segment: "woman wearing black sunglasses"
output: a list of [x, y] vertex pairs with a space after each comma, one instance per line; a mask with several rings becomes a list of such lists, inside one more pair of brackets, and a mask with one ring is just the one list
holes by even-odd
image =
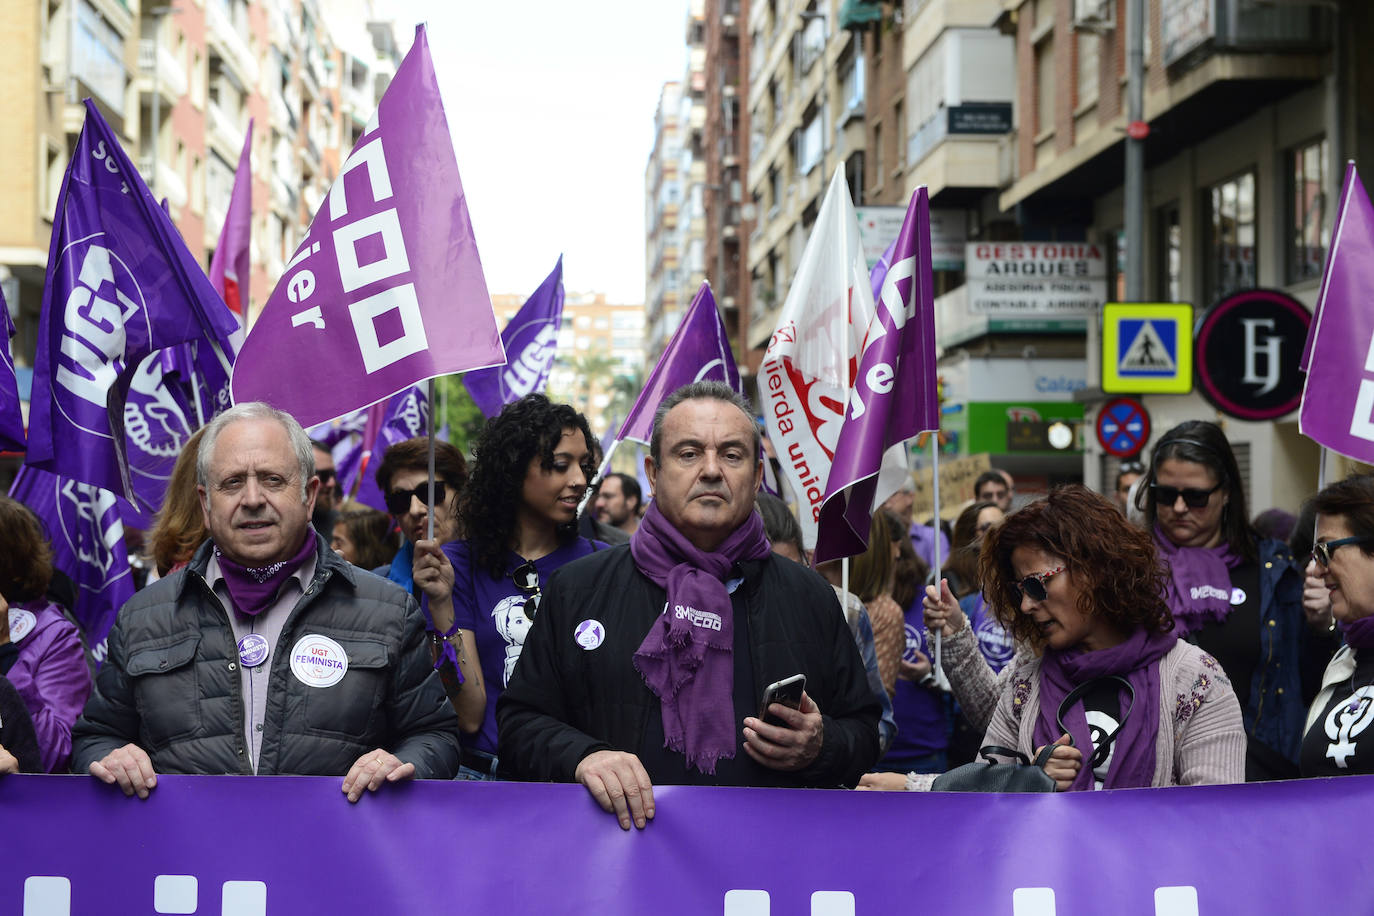
[[1374, 717], [1374, 476], [1356, 476], [1326, 487], [1309, 503], [1317, 514], [1316, 539], [1311, 551], [1312, 566], [1330, 595], [1331, 611], [1346, 644], [1332, 658], [1322, 677], [1321, 688], [1309, 709], [1300, 756], [1302, 776], [1329, 776], [1374, 773]]
[[463, 736], [463, 773], [468, 778], [492, 778], [496, 769], [497, 734], [494, 706], [513, 672], [541, 597], [541, 586], [558, 567], [606, 546], [577, 535], [577, 510], [595, 470], [595, 443], [585, 417], [569, 405], [553, 403], [536, 393], [506, 406], [498, 416], [489, 420], [473, 448], [474, 464], [458, 505], [467, 537], [443, 546], [454, 568], [453, 604], [456, 627], [473, 632], [486, 695], [486, 712], [479, 732]]
[[1306, 705], [1316, 690], [1318, 676], [1335, 647], [1334, 642], [1307, 623], [1302, 607], [1302, 575], [1285, 543], [1263, 539], [1251, 528], [1239, 466], [1227, 439], [1216, 423], [1190, 420], [1167, 431], [1153, 447], [1148, 478], [1135, 497], [1169, 571], [1166, 598], [1180, 634], [1216, 657], [1232, 682], [1243, 711], [1248, 741], [1246, 765], [1247, 780], [1295, 778]]
[[1232, 690], [1216, 661], [1197, 647], [1178, 639], [1162, 596], [1164, 575], [1148, 533], [1127, 522], [1108, 499], [1077, 485], [1054, 489], [1049, 496], [1016, 512], [985, 535], [978, 569], [990, 609], [1005, 629], [1040, 655], [1014, 658], [983, 743], [1015, 749], [1031, 758], [1047, 745], [1058, 744], [1045, 766], [1060, 790], [1206, 784], [1238, 782], [1243, 778], [1244, 743], [1240, 712]]

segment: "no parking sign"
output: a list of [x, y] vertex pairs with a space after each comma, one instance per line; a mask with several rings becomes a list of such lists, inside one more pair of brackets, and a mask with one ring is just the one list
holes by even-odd
[[1150, 419], [1147, 411], [1139, 401], [1128, 397], [1110, 399], [1099, 411], [1096, 426], [1098, 440], [1104, 450], [1115, 457], [1124, 458], [1138, 454], [1150, 436]]

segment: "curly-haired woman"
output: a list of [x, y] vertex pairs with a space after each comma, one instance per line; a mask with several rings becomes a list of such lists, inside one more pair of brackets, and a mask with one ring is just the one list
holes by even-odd
[[7, 677], [22, 697], [34, 722], [44, 772], [65, 772], [71, 753], [72, 729], [93, 687], [79, 631], [45, 595], [53, 574], [51, 547], [37, 518], [22, 503], [0, 495], [0, 609], [8, 603], [8, 612], [0, 612], [0, 674]]
[[[486, 695], [486, 713], [477, 735], [463, 735], [464, 775], [489, 777], [495, 773], [497, 745], [495, 703], [513, 673], [541, 596], [540, 587], [556, 569], [605, 545], [577, 536], [577, 510], [594, 471], [594, 441], [585, 417], [569, 405], [553, 403], [544, 395], [532, 394], [506, 406], [498, 416], [488, 421], [474, 447], [471, 474], [460, 497], [459, 510], [467, 537], [443, 546], [454, 570], [453, 628], [473, 632]], [[446, 622], [436, 613], [434, 623], [441, 629]]]
[[1046, 745], [1058, 744], [1045, 766], [1060, 790], [1227, 783], [1244, 781], [1245, 741], [1239, 706], [1228, 679], [1211, 656], [1177, 637], [1164, 595], [1166, 574], [1149, 533], [1130, 525], [1105, 498], [1078, 485], [1063, 487], [1015, 513], [985, 535], [978, 571], [992, 612], [1012, 637], [1041, 651], [1038, 657], [1019, 656], [1013, 663], [983, 743], [1013, 748], [1031, 757]]

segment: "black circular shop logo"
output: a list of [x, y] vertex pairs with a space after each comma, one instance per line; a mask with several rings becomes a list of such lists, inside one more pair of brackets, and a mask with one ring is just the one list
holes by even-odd
[[1207, 399], [1224, 413], [1246, 421], [1265, 421], [1284, 416], [1299, 406], [1304, 379], [1298, 367], [1312, 317], [1303, 303], [1280, 291], [1252, 288], [1232, 295], [1215, 304], [1200, 320], [1197, 337], [1196, 368], [1198, 387]]

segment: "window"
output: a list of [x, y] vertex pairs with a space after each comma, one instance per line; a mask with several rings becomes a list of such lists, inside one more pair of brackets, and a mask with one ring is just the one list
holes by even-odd
[[1323, 138], [1288, 152], [1287, 176], [1289, 184], [1288, 195], [1290, 210], [1287, 231], [1287, 279], [1290, 284], [1320, 277], [1329, 237], [1324, 224], [1326, 212], [1325, 185], [1328, 142]]
[[821, 113], [813, 110], [809, 119], [804, 124], [800, 133], [797, 151], [797, 166], [800, 174], [805, 175], [819, 164], [823, 155], [824, 128]]
[[1051, 131], [1055, 124], [1055, 101], [1056, 97], [1054, 51], [1054, 40], [1051, 33], [1035, 46], [1036, 86], [1036, 115], [1035, 126], [1036, 138]]
[[884, 169], [885, 158], [884, 151], [882, 124], [876, 124], [873, 128], [873, 147], [875, 159], [875, 187], [882, 188], [885, 178]]
[[854, 54], [841, 65], [840, 75], [841, 89], [844, 105], [845, 116], [856, 115], [860, 116], [864, 113], [865, 101], [865, 75], [866, 65], [861, 45], [858, 45]]
[[1096, 35], [1081, 32], [1076, 34], [1077, 58], [1077, 105], [1081, 107], [1097, 101], [1099, 93], [1099, 58], [1101, 38]]
[[894, 122], [898, 139], [895, 160], [896, 167], [900, 168], [905, 165], [906, 145], [904, 141], [906, 134], [905, 126], [906, 126], [904, 106], [900, 101], [894, 105]]
[[1157, 291], [1164, 301], [1182, 302], [1181, 277], [1182, 243], [1179, 202], [1172, 202], [1156, 210], [1156, 224], [1158, 235], [1156, 250], [1158, 258], [1157, 271]]
[[1256, 282], [1256, 175], [1250, 171], [1212, 186], [1207, 192], [1204, 200], [1206, 241], [1204, 255], [1206, 275], [1205, 298], [1209, 304], [1235, 291], [1254, 287]]

